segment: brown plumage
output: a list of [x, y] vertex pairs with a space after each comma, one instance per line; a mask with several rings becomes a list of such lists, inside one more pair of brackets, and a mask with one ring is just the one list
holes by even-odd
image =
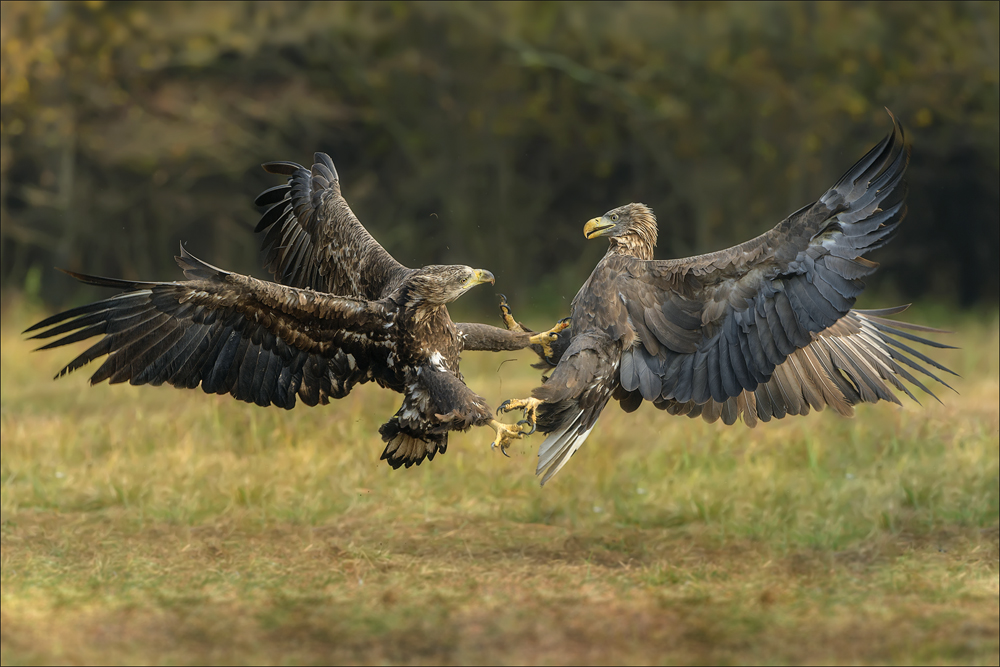
[[588, 238], [607, 237], [611, 247], [572, 301], [571, 327], [562, 333], [552, 374], [527, 400], [506, 402], [500, 409], [522, 408], [537, 413], [537, 428], [549, 435], [540, 447], [537, 471], [547, 482], [585, 441], [608, 400], [614, 398], [630, 413], [645, 399], [668, 412], [733, 423], [741, 417], [746, 425], [830, 406], [842, 415], [852, 415], [854, 404], [884, 400], [900, 403], [892, 387], [912, 396], [901, 378], [931, 393], [906, 367], [940, 380], [914, 360], [950, 372], [903, 341], [946, 347], [910, 333], [938, 331], [886, 319], [906, 307], [874, 311], [852, 310], [864, 285], [861, 279], [878, 267], [861, 256], [885, 243], [905, 213], [902, 179], [909, 158], [901, 127], [893, 117], [894, 131], [855, 165], [816, 202], [800, 209], [765, 234], [733, 248], [686, 259], [652, 261], [657, 229], [654, 213], [643, 204], [627, 204], [587, 223], [583, 231]]
[[265, 232], [262, 245], [265, 267], [279, 283], [295, 287], [307, 287], [332, 294], [377, 299], [384, 297], [414, 271], [397, 262], [365, 229], [342, 196], [339, 176], [331, 158], [323, 153], [315, 153], [312, 170], [292, 162], [272, 162], [262, 165], [266, 172], [288, 176], [287, 182], [264, 191], [254, 200], [257, 206], [269, 206], [254, 231]]
[[299, 401], [311, 406], [346, 396], [355, 385], [371, 381], [405, 395], [401, 408], [379, 429], [386, 446], [382, 456], [392, 467], [411, 466], [446, 450], [448, 432], [483, 425], [495, 429], [502, 450], [521, 432], [494, 420], [487, 402], [465, 385], [458, 367], [463, 350], [514, 350], [528, 346], [532, 335], [479, 324], [454, 324], [446, 306], [476, 284], [494, 281], [490, 272], [459, 265], [409, 269], [396, 262], [364, 229], [343, 199], [333, 162], [320, 153], [311, 172], [287, 162], [264, 165], [271, 171], [290, 174], [289, 184], [267, 190], [257, 201], [275, 204], [262, 218], [268, 267], [288, 285], [230, 273], [194, 258], [182, 248], [177, 260], [187, 280], [175, 282], [126, 281], [69, 273], [82, 282], [125, 290], [117, 296], [57, 314], [27, 329], [37, 338], [61, 337], [39, 349], [49, 349], [101, 335], [101, 339], [62, 369], [57, 378], [105, 355], [109, 355], [91, 378], [91, 383], [169, 384], [187, 389], [201, 386], [206, 393], [229, 394], [244, 401], [290, 409]]

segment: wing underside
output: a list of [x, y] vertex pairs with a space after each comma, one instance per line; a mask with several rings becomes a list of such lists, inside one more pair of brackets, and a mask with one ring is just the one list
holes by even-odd
[[169, 384], [181, 388], [201, 387], [206, 393], [229, 394], [242, 401], [292, 408], [298, 399], [310, 406], [346, 395], [354, 384], [378, 378], [394, 342], [385, 334], [388, 315], [379, 305], [284, 287], [223, 271], [194, 258], [183, 249], [178, 261], [189, 280], [169, 283], [135, 282], [71, 274], [81, 281], [125, 290], [122, 294], [55, 315], [27, 329], [38, 339], [57, 338], [39, 349], [50, 349], [100, 336], [99, 340], [59, 371], [58, 377], [108, 355], [91, 378], [91, 383]]
[[906, 307], [874, 311], [854, 310], [855, 300], [864, 288], [863, 279], [879, 266], [863, 256], [887, 242], [905, 214], [903, 176], [910, 157], [901, 126], [893, 117], [894, 131], [862, 158], [816, 202], [800, 209], [767, 233], [734, 248], [687, 259], [650, 261], [609, 252], [574, 302], [574, 321], [594, 322], [619, 344], [618, 359], [601, 361], [594, 369], [584, 369], [573, 353], [577, 338], [594, 332], [574, 330], [572, 341], [546, 382], [533, 393], [545, 402], [538, 409], [538, 426], [550, 435], [540, 448], [538, 473], [550, 478], [580, 446], [596, 420], [595, 407], [584, 405], [587, 395], [602, 397], [609, 371], [617, 375], [609, 387], [626, 411], [636, 410], [644, 399], [667, 411], [731, 424], [741, 418], [748, 425], [830, 407], [842, 415], [851, 415], [856, 404], [883, 400], [898, 403], [897, 391], [916, 399], [905, 382], [931, 394], [920, 378], [927, 377], [947, 386], [931, 369], [952, 373], [913, 346], [948, 347], [918, 334], [945, 332], [888, 319]]

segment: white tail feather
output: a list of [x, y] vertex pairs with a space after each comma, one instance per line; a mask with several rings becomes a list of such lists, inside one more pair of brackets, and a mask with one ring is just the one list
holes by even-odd
[[583, 413], [580, 413], [568, 426], [561, 430], [550, 434], [539, 448], [539, 461], [536, 471], [536, 476], [545, 472], [540, 484], [543, 485], [562, 468], [571, 457], [584, 443], [592, 430], [593, 426], [581, 432], [580, 430]]

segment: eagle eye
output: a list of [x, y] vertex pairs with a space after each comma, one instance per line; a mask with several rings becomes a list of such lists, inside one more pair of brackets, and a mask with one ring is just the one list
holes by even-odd
[[617, 222], [619, 218], [619, 214], [615, 213], [610, 216], [610, 220], [613, 222]]

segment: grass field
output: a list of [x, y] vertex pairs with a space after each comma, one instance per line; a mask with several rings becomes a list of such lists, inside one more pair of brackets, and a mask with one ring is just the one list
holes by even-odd
[[[533, 475], [538, 435], [512, 447], [510, 460], [491, 450], [488, 428], [452, 437], [447, 455], [408, 471], [383, 465], [377, 427], [397, 409], [400, 396], [368, 385], [330, 406], [287, 412], [165, 387], [88, 386], [84, 372], [53, 382], [50, 377], [79, 350], [38, 352], [17, 333], [42, 313], [8, 299], [2, 324], [2, 663], [510, 663], [893, 663], [998, 664], [998, 428], [1000, 324], [996, 317], [923, 310], [903, 317], [957, 330], [945, 340], [963, 348], [934, 355], [962, 375], [937, 401], [861, 407], [852, 421], [825, 412], [750, 429], [669, 416], [647, 406], [628, 416], [612, 405], [578, 455], [542, 490]], [[537, 379], [526, 355], [469, 353], [462, 364], [468, 383], [492, 402], [527, 394]]]

